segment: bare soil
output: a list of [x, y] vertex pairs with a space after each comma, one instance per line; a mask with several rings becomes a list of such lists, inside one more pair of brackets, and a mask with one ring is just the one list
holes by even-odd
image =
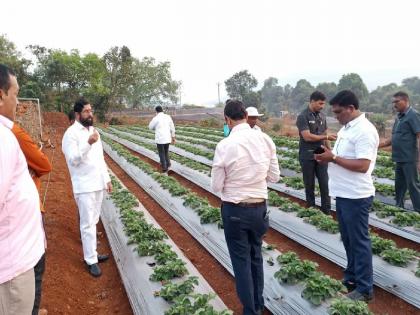
[[[44, 218], [48, 244], [41, 307], [47, 309], [50, 314], [116, 314], [131, 315], [132, 311], [113, 257], [101, 265], [103, 273], [100, 278], [94, 278], [88, 274], [83, 258], [80, 238], [77, 208], [73, 196], [71, 183], [66, 163], [61, 150], [61, 141], [64, 131], [68, 126], [67, 117], [61, 113], [44, 113], [44, 123], [51, 132], [52, 142], [56, 146], [55, 150], [51, 149], [45, 149], [53, 165], [53, 169], [46, 197], [45, 207], [46, 211]], [[98, 252], [112, 254], [103, 226], [98, 224]], [[47, 184], [48, 176], [43, 177], [43, 197]]]

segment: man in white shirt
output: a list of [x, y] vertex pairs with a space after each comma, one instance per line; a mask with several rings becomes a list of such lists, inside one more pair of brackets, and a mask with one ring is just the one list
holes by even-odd
[[354, 93], [348, 90], [343, 90], [331, 99], [332, 110], [338, 120], [343, 126], [338, 133], [336, 142], [332, 151], [324, 146], [325, 153], [315, 155], [316, 161], [325, 163], [330, 162], [328, 170], [329, 178], [330, 196], [336, 198], [337, 217], [342, 240], [346, 251], [347, 261], [347, 266], [344, 272], [343, 284], [351, 291], [346, 296], [354, 300], [369, 301], [373, 296], [373, 276], [371, 243], [368, 228], [369, 208], [371, 207], [375, 191], [371, 174], [375, 165], [379, 138], [376, 128], [366, 118], [364, 114], [360, 112], [358, 100]]
[[45, 237], [42, 222], [38, 192], [29, 172], [27, 162], [16, 138], [11, 131], [15, 117], [19, 87], [15, 74], [6, 66], [0, 63], [0, 314], [4, 315], [21, 314], [31, 314], [34, 305], [35, 285], [34, 266], [39, 262], [45, 251]]
[[222, 215], [225, 237], [231, 259], [235, 277], [237, 293], [243, 306], [243, 314], [262, 314], [264, 308], [263, 291], [264, 286], [263, 265], [261, 250], [262, 238], [269, 228], [269, 220], [266, 203], [268, 198], [267, 181], [278, 182], [280, 174], [275, 145], [270, 137], [262, 132], [255, 132], [247, 123], [247, 113], [241, 101], [234, 100], [228, 100], [224, 110], [225, 120], [231, 130], [230, 135], [218, 143], [215, 152], [211, 174], [211, 187], [214, 192], [221, 194], [222, 204]]
[[81, 98], [75, 102], [74, 109], [76, 120], [65, 132], [62, 143], [62, 149], [65, 156], [71, 177], [74, 195], [79, 210], [80, 224], [80, 228], [84, 258], [90, 274], [95, 277], [99, 277], [102, 272], [97, 262], [102, 262], [108, 259], [108, 255], [98, 255], [97, 250], [96, 225], [99, 221], [100, 212], [105, 190], [109, 193], [112, 192], [112, 186], [104, 158], [102, 145], [99, 134], [93, 126], [93, 112], [91, 106], [87, 100]]
[[263, 114], [259, 114], [259, 113], [256, 107], [252, 107], [252, 106], [246, 108], [247, 114], [248, 115], [247, 122], [250, 126], [252, 129], [261, 131], [261, 129], [258, 125], [257, 127], [257, 122], [259, 117], [263, 116]]
[[158, 106], [154, 109], [156, 110], [156, 115], [149, 124], [149, 129], [155, 130], [155, 141], [158, 150], [162, 172], [167, 173], [168, 169], [171, 165], [169, 157], [169, 143], [175, 144], [175, 127], [171, 117], [163, 112], [162, 106]]

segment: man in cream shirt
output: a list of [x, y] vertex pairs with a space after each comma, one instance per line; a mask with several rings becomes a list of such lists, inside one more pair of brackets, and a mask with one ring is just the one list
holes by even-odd
[[233, 267], [235, 278], [237, 293], [243, 306], [243, 314], [250, 315], [262, 314], [264, 309], [263, 290], [264, 286], [263, 265], [261, 249], [262, 238], [269, 228], [269, 220], [266, 202], [268, 198], [267, 182], [278, 182], [280, 174], [275, 145], [270, 137], [262, 132], [255, 132], [247, 122], [247, 113], [241, 101], [229, 100], [226, 104], [224, 112], [226, 122], [231, 130], [230, 135], [218, 143], [215, 152], [211, 174], [211, 189], [222, 196], [222, 216], [226, 241]]
[[30, 175], [25, 157], [16, 138], [11, 131], [18, 102], [17, 98], [19, 87], [15, 74], [7, 66], [0, 64], [0, 206], [0, 315], [31, 314], [34, 305], [35, 287], [34, 267], [43, 255], [45, 251], [45, 237], [42, 223], [38, 191]]
[[157, 146], [161, 167], [163, 173], [167, 173], [168, 169], [171, 165], [169, 157], [169, 147], [170, 143], [175, 144], [175, 129], [174, 124], [171, 117], [163, 112], [162, 106], [156, 106], [156, 115], [149, 124], [149, 129], [154, 130], [155, 132], [155, 142]]
[[87, 100], [81, 98], [75, 102], [74, 109], [76, 120], [67, 130], [64, 135], [62, 143], [62, 149], [65, 156], [71, 177], [74, 195], [79, 210], [80, 222], [80, 229], [83, 248], [84, 259], [88, 267], [88, 271], [93, 276], [98, 278], [101, 274], [101, 270], [97, 262], [102, 262], [108, 259], [108, 255], [98, 255], [97, 250], [96, 225], [99, 221], [100, 212], [105, 190], [109, 193], [112, 192], [112, 187], [106, 164], [104, 158], [102, 145], [99, 134], [93, 126], [93, 112], [91, 106]]

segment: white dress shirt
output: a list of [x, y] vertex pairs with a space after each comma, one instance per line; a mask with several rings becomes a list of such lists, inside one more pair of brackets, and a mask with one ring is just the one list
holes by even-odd
[[155, 130], [155, 143], [158, 144], [166, 144], [171, 143], [172, 139], [172, 137], [175, 137], [175, 127], [171, 117], [169, 115], [165, 114], [162, 111], [155, 116], [149, 124], [149, 129], [154, 130]]
[[39, 200], [39, 195], [35, 185], [30, 175], [25, 157], [19, 146], [17, 139], [11, 131], [14, 123], [0, 114], [0, 284], [4, 283], [22, 274], [35, 266], [45, 251], [45, 237], [42, 222]]
[[329, 179], [329, 192], [331, 197], [338, 197], [352, 199], [366, 198], [375, 195], [375, 189], [371, 175], [375, 165], [377, 154], [377, 150], [379, 142], [379, 137], [376, 129], [372, 123], [365, 118], [365, 114], [363, 114], [351, 121], [341, 128], [337, 135], [337, 139], [332, 152], [337, 156], [347, 159], [365, 159], [370, 160], [370, 166], [366, 173], [355, 172], [344, 168], [334, 163], [329, 163], [328, 171]]
[[71, 177], [74, 194], [98, 191], [106, 189], [110, 179], [104, 159], [102, 143], [100, 138], [96, 142], [91, 145], [88, 142], [89, 137], [94, 131], [93, 127], [86, 128], [77, 121], [67, 129], [63, 137], [62, 145], [62, 149], [65, 156]]
[[214, 192], [221, 193], [221, 200], [230, 202], [237, 203], [250, 199], [257, 199], [259, 198], [268, 199], [267, 182], [278, 182], [280, 175], [275, 145], [269, 136], [262, 132], [255, 132], [246, 122], [233, 127], [229, 136], [218, 143], [215, 152], [211, 174], [211, 187]]

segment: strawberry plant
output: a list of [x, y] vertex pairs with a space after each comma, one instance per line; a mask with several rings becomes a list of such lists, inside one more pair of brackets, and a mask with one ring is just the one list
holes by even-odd
[[331, 217], [333, 216], [325, 215], [324, 213], [320, 213], [309, 217], [305, 217], [304, 221], [309, 223], [317, 227], [318, 229], [334, 234], [339, 232], [339, 226], [337, 222]]
[[305, 284], [305, 287], [302, 293], [302, 297], [306, 299], [315, 305], [319, 305], [328, 298], [334, 297], [338, 292], [346, 292], [347, 290], [345, 286], [339, 281], [321, 273], [317, 272], [311, 275], [307, 280]]
[[271, 206], [280, 207], [290, 201], [286, 198], [280, 196], [274, 191], [269, 191], [268, 196], [268, 204]]
[[385, 250], [391, 249], [396, 247], [396, 243], [392, 240], [386, 239], [380, 237], [376, 234], [375, 233], [371, 233], [370, 235], [372, 247], [372, 253], [378, 255], [382, 253]]
[[333, 315], [373, 315], [373, 313], [369, 311], [368, 305], [364, 302], [360, 301], [356, 301], [346, 298], [339, 298], [332, 301], [328, 311], [328, 314]]
[[283, 182], [284, 182], [286, 186], [289, 186], [295, 189], [299, 190], [304, 188], [305, 187], [303, 181], [303, 179], [299, 177], [289, 177], [287, 178], [283, 178]]
[[289, 251], [282, 254], [277, 257], [277, 260], [279, 264], [287, 264], [291, 262], [299, 260], [299, 259], [298, 255], [294, 252], [293, 251]]
[[194, 286], [198, 286], [198, 277], [189, 277], [188, 279], [180, 283], [175, 283], [171, 282], [171, 281], [164, 284], [160, 291], [156, 292], [155, 291], [155, 296], [159, 296], [169, 302], [173, 302], [174, 299], [178, 297], [183, 297], [190, 294], [194, 291]]
[[286, 264], [283, 264], [280, 270], [275, 273], [273, 276], [281, 282], [290, 284], [294, 284], [298, 282], [306, 279], [310, 277], [316, 270], [318, 266], [316, 263], [308, 260], [303, 260], [297, 259], [293, 260]]
[[412, 226], [418, 223], [420, 223], [420, 214], [416, 212], [401, 212], [395, 214], [395, 218], [392, 219], [391, 222], [401, 227]]
[[398, 249], [400, 248], [391, 248], [385, 250], [381, 252], [380, 256], [386, 261], [393, 265], [403, 267], [407, 266], [409, 262], [413, 260], [415, 257], [417, 253], [416, 251], [406, 248]]
[[178, 277], [180, 277], [188, 273], [188, 272], [185, 266], [185, 262], [184, 262], [180, 259], [177, 259], [169, 261], [163, 265], [160, 265], [154, 268], [154, 271], [150, 278], [151, 281], [160, 281], [169, 280]]
[[385, 196], [394, 196], [394, 192], [395, 190], [393, 185], [378, 183], [379, 182], [374, 182], [374, 184], [376, 191]]
[[168, 310], [163, 314], [168, 315], [228, 315], [232, 315], [232, 312], [228, 310], [218, 311], [214, 310], [213, 306], [209, 305], [209, 301], [214, 298], [214, 294], [193, 294], [195, 295], [188, 296], [184, 295], [174, 299], [174, 303], [169, 310]]
[[317, 215], [321, 214], [323, 213], [319, 210], [311, 207], [312, 208], [302, 208], [297, 212], [297, 216], [301, 218], [314, 216]]

